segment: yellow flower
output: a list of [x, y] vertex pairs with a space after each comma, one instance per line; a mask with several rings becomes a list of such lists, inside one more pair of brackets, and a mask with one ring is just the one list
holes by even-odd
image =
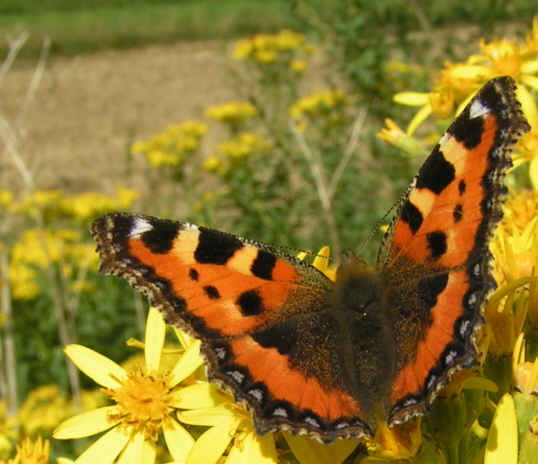
[[523, 191], [517, 194], [511, 194], [505, 206], [503, 219], [496, 232], [490, 245], [490, 249], [495, 259], [494, 264], [494, 276], [498, 285], [502, 286], [503, 282], [511, 282], [517, 279], [532, 275], [533, 268], [538, 269], [538, 192]]
[[289, 51], [294, 50], [300, 47], [304, 42], [305, 38], [304, 34], [299, 33], [286, 29], [278, 33], [275, 37], [275, 46], [278, 50], [283, 51]]
[[29, 393], [19, 411], [18, 418], [20, 424], [27, 435], [32, 436], [38, 433], [48, 433], [53, 429], [70, 414], [69, 408], [70, 404], [66, 395], [61, 391], [57, 385], [52, 384], [50, 385], [43, 385], [36, 388]]
[[64, 247], [64, 241], [60, 234], [49, 230], [34, 229], [30, 229], [25, 231], [19, 241], [13, 246], [12, 253], [12, 261], [15, 262], [34, 265], [40, 268], [45, 269], [53, 263], [57, 263], [60, 259], [63, 253]]
[[129, 209], [140, 194], [134, 190], [123, 188], [117, 188], [115, 195], [108, 195], [97, 192], [88, 192], [77, 195], [66, 197], [62, 200], [62, 209], [65, 214], [83, 222], [88, 222], [100, 215], [113, 211]]
[[[29, 300], [37, 296], [39, 292], [38, 280], [39, 270], [44, 270], [53, 265], [58, 265], [66, 277], [72, 275], [79, 275], [73, 272], [74, 268], [79, 269], [83, 268], [98, 269], [98, 257], [93, 244], [81, 243], [81, 231], [72, 229], [59, 229], [55, 230], [39, 229], [29, 229], [24, 232], [18, 242], [13, 245], [8, 273], [13, 298]], [[86, 283], [80, 282], [74, 285], [87, 285]]]
[[176, 166], [180, 165], [183, 160], [179, 155], [175, 153], [171, 153], [156, 149], [152, 149], [145, 153], [146, 157], [151, 166], [155, 167], [168, 166]]
[[422, 443], [421, 424], [421, 417], [391, 428], [389, 428], [385, 420], [378, 418], [377, 423], [377, 428], [375, 437], [371, 439], [367, 439], [366, 443], [370, 456], [374, 456], [380, 458], [405, 459], [413, 458], [417, 453]]
[[291, 61], [290, 66], [290, 67], [294, 72], [299, 73], [303, 73], [306, 68], [307, 64], [305, 61], [296, 59]]
[[535, 18], [533, 22], [533, 36], [521, 45], [515, 40], [502, 39], [489, 42], [481, 39], [480, 43], [481, 55], [472, 55], [465, 62], [457, 63], [446, 62], [444, 69], [440, 71], [435, 80], [435, 85], [433, 91], [427, 93], [413, 92], [402, 92], [395, 95], [394, 100], [399, 103], [410, 106], [419, 106], [420, 108], [407, 127], [407, 132], [410, 136], [422, 122], [432, 114], [442, 119], [448, 119], [452, 117], [455, 109], [457, 114], [479, 89], [489, 80], [497, 76], [508, 75], [512, 76], [518, 83], [518, 99], [522, 102], [523, 111], [530, 120], [531, 115], [527, 110], [530, 105], [534, 105], [527, 88], [538, 90], [538, 50], [534, 45], [536, 38], [538, 23]]
[[239, 159], [244, 158], [258, 152], [264, 151], [270, 148], [269, 143], [264, 140], [261, 136], [252, 133], [242, 132], [236, 138], [222, 142], [218, 145], [218, 149], [221, 154], [230, 159]]
[[207, 109], [205, 115], [210, 118], [229, 124], [239, 124], [255, 116], [258, 112], [256, 108], [249, 102], [230, 102], [217, 106], [213, 106]]
[[254, 54], [254, 57], [258, 62], [263, 63], [273, 63], [277, 61], [277, 55], [275, 51], [271, 50], [266, 50], [260, 49], [262, 50], [256, 50]]
[[0, 461], [0, 464], [25, 464], [48, 464], [49, 462], [50, 444], [48, 440], [44, 440], [39, 436], [36, 441], [32, 442], [31, 438], [27, 438], [19, 445], [17, 445], [17, 453], [15, 457], [6, 461]]
[[[117, 462], [121, 464], [135, 462], [154, 464], [156, 457], [156, 440], [162, 431], [169, 451], [175, 461], [183, 462], [190, 450], [194, 441], [191, 436], [175, 419], [173, 413], [177, 407], [182, 407], [185, 397], [197, 384], [180, 388], [177, 386], [190, 376], [203, 363], [199, 353], [200, 343], [182, 335], [186, 350], [171, 370], [163, 369], [161, 359], [165, 337], [165, 324], [159, 312], [154, 308], [150, 308], [146, 327], [145, 358], [145, 369], [126, 370], [111, 360], [88, 348], [78, 345], [68, 345], [65, 350], [70, 359], [84, 372], [103, 387], [103, 391], [114, 400], [114, 404], [74, 416], [63, 423], [56, 429], [53, 436], [58, 439], [69, 439], [89, 436], [109, 430], [76, 459], [75, 464], [93, 464], [97, 462], [111, 462], [122, 453]], [[208, 383], [202, 382], [203, 388]]]
[[0, 208], [4, 208], [12, 203], [13, 199], [13, 194], [9, 191], [0, 189]]
[[233, 53], [233, 57], [238, 60], [241, 60], [247, 57], [252, 53], [253, 47], [253, 40], [249, 38], [250, 39], [242, 39], [237, 42], [234, 47]]
[[316, 92], [297, 101], [290, 109], [290, 115], [296, 120], [305, 117], [311, 118], [322, 115], [326, 115], [337, 109], [340, 109], [349, 103], [349, 98], [345, 95], [341, 89], [332, 89]]
[[221, 166], [222, 166], [222, 162], [218, 156], [216, 155], [212, 155], [208, 157], [207, 157], [202, 164], [203, 169], [209, 172], [218, 172]]
[[512, 156], [513, 162], [515, 167], [527, 162], [529, 162], [529, 176], [534, 189], [538, 191], [538, 112], [534, 98], [524, 86], [519, 86], [517, 90], [517, 95], [531, 128], [529, 132], [524, 133], [516, 146], [516, 150]]
[[38, 274], [33, 268], [26, 264], [16, 261], [12, 261], [9, 266], [8, 273], [11, 289], [11, 295], [14, 299], [29, 300], [37, 296], [39, 292], [39, 287], [36, 282]]
[[533, 19], [531, 32], [527, 34], [525, 44], [522, 49], [522, 54], [529, 54], [538, 53], [538, 16], [535, 16]]
[[10, 206], [10, 212], [26, 215], [31, 217], [35, 217], [40, 213], [44, 215], [54, 215], [60, 210], [60, 206], [63, 195], [61, 191], [57, 190], [37, 190], [25, 196], [21, 202], [12, 202]]
[[172, 126], [169, 127], [169, 132], [176, 135], [185, 135], [194, 137], [199, 138], [207, 133], [208, 127], [203, 123], [199, 121], [194, 120], [190, 120], [183, 123]]
[[10, 453], [13, 447], [12, 442], [17, 438], [18, 434], [18, 426], [17, 422], [15, 418], [7, 414], [5, 401], [0, 400], [0, 458], [7, 457]]
[[273, 434], [269, 433], [263, 436], [258, 435], [254, 429], [250, 415], [241, 407], [233, 402], [231, 397], [222, 395], [223, 400], [214, 406], [204, 408], [202, 403], [191, 401], [190, 406], [191, 410], [179, 412], [177, 417], [182, 423], [201, 426], [209, 426], [210, 428], [200, 435], [194, 444], [185, 462], [187, 464], [216, 464], [227, 449], [226, 464], [255, 463], [266, 464], [279, 463]]
[[201, 138], [207, 131], [207, 126], [199, 121], [191, 120], [180, 124], [171, 125], [163, 132], [152, 136], [147, 140], [135, 142], [131, 147], [130, 152], [133, 154], [143, 153], [152, 167], [170, 166], [175, 167], [179, 166], [200, 147]]
[[487, 304], [485, 310], [485, 315], [487, 335], [487, 339], [485, 342], [488, 346], [489, 352], [495, 356], [500, 356], [512, 353], [516, 340], [522, 329], [525, 322], [528, 311], [529, 300], [528, 295], [522, 292], [526, 285], [532, 282], [532, 278], [526, 277], [512, 282], [503, 286], [492, 295]]
[[387, 118], [385, 121], [385, 128], [384, 128], [376, 134], [379, 139], [389, 143], [408, 154], [413, 156], [424, 155], [426, 151], [426, 149], [424, 145], [414, 137], [407, 134], [393, 121]]
[[238, 60], [250, 58], [262, 64], [277, 63], [281, 62], [289, 66], [297, 53], [301, 51], [303, 55], [311, 55], [314, 51], [313, 47], [305, 43], [305, 35], [289, 30], [284, 30], [276, 34], [259, 34], [247, 39], [241, 39], [235, 44], [233, 52], [233, 57]]

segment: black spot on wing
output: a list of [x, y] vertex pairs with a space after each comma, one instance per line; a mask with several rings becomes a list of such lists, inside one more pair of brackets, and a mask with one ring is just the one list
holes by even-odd
[[422, 214], [415, 205], [408, 200], [406, 200], [402, 207], [401, 215], [401, 219], [406, 222], [409, 226], [413, 234], [416, 233], [422, 224], [423, 220]]
[[253, 339], [260, 345], [265, 348], [276, 348], [280, 354], [290, 354], [294, 352], [297, 341], [297, 330], [296, 325], [292, 322], [285, 323], [281, 323], [267, 329], [257, 332], [252, 335]]
[[240, 308], [242, 315], [247, 316], [252, 316], [257, 315], [262, 313], [264, 309], [263, 304], [261, 298], [259, 294], [256, 290], [251, 290], [242, 293], [238, 298], [236, 302]]
[[173, 245], [174, 240], [177, 236], [181, 225], [175, 222], [166, 220], [161, 220], [153, 218], [149, 221], [153, 227], [151, 230], [145, 232], [141, 235], [141, 239], [145, 246], [146, 246], [150, 249], [152, 253], [161, 254], [169, 252]]
[[194, 255], [195, 258], [198, 263], [207, 264], [224, 264], [233, 256], [235, 252], [243, 247], [243, 245], [241, 241], [232, 235], [200, 227], [199, 242]]
[[421, 168], [417, 177], [416, 186], [418, 188], [426, 188], [439, 195], [455, 178], [455, 168], [450, 162], [446, 160], [438, 144], [434, 149]]
[[199, 277], [199, 274], [197, 270], [193, 268], [192, 267], [189, 271], [189, 277], [194, 281], [198, 281]]
[[464, 194], [466, 189], [466, 184], [464, 180], [463, 179], [459, 181], [458, 188], [460, 196]]
[[428, 247], [431, 253], [431, 259], [439, 259], [446, 252], [447, 248], [447, 244], [446, 240], [447, 238], [445, 233], [440, 231], [436, 231], [427, 234], [426, 236], [428, 243]]
[[484, 121], [483, 117], [469, 118], [469, 106], [454, 122], [447, 131], [454, 136], [457, 141], [462, 143], [468, 149], [472, 149], [480, 144]]
[[217, 288], [213, 286], [209, 285], [203, 287], [204, 291], [209, 298], [212, 299], [216, 299], [220, 298], [220, 294]]
[[251, 266], [251, 272], [257, 277], [268, 280], [272, 279], [272, 272], [276, 262], [277, 258], [273, 255], [263, 250], [259, 250], [257, 255]]
[[[431, 277], [427, 277], [420, 280], [418, 287], [419, 295], [426, 304], [428, 308], [432, 308], [437, 302], [437, 298], [440, 293], [445, 289], [448, 282], [448, 273], [443, 273]], [[458, 303], [454, 302], [456, 304]]]
[[459, 222], [462, 219], [463, 215], [463, 208], [461, 204], [457, 204], [453, 211], [453, 217], [455, 222]]

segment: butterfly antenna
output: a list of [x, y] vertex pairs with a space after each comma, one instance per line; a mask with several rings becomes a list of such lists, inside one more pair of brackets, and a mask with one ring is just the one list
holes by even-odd
[[[399, 200], [394, 203], [384, 215], [375, 223], [370, 232], [367, 238], [360, 246], [357, 251], [358, 255], [360, 256], [364, 249], [372, 239], [376, 235], [378, 234], [380, 229], [385, 225], [387, 225], [387, 218], [401, 203], [401, 200]], [[390, 224], [387, 226], [390, 227]]]

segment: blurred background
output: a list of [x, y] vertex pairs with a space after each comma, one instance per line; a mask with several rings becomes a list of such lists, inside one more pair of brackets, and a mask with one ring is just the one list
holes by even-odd
[[[109, 211], [135, 211], [204, 225], [286, 248], [289, 254], [330, 245], [333, 257], [351, 248], [374, 263], [382, 225], [390, 222], [390, 211], [463, 101], [490, 77], [509, 72], [538, 50], [527, 50], [538, 35], [531, 20], [538, 11], [535, 1], [355, 0], [188, 0], [174, 1], [114, 0], [3, 0], [0, 5], [0, 282], [2, 286], [0, 412], [6, 423], [0, 430], [0, 458], [10, 455], [16, 434], [50, 436], [51, 430], [75, 409], [72, 393], [94, 405], [101, 400], [92, 397], [92, 383], [67, 364], [62, 347], [77, 341], [121, 363], [140, 351], [123, 344], [129, 338], [143, 339], [146, 303], [121, 281], [98, 275], [98, 262], [88, 230], [92, 220]], [[70, 445], [56, 445], [54, 453], [70, 454]], [[513, 60], [498, 61], [499, 54]]]

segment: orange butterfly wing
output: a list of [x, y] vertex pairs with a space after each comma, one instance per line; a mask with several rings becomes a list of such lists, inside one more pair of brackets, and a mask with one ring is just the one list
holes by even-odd
[[392, 387], [392, 422], [401, 422], [411, 415], [422, 413], [454, 371], [472, 364], [477, 357], [473, 330], [482, 323], [481, 308], [495, 284], [490, 271], [492, 257], [488, 249], [488, 243], [496, 226], [502, 217], [502, 205], [506, 192], [503, 181], [507, 169], [511, 166], [510, 149], [521, 134], [530, 130], [515, 95], [515, 83], [509, 76], [491, 80], [483, 87], [449, 128], [419, 171], [402, 202], [397, 216], [386, 237], [377, 262], [388, 281], [400, 282], [404, 289], [401, 293], [402, 306], [415, 306], [420, 321], [412, 325], [415, 338], [397, 342], [402, 348], [398, 373]]
[[361, 412], [358, 403], [347, 391], [340, 364], [333, 356], [338, 350], [338, 328], [328, 311], [326, 296], [332, 288], [332, 282], [314, 268], [276, 250], [232, 235], [193, 225], [145, 216], [111, 214], [96, 221], [91, 228], [102, 259], [102, 270], [106, 273], [120, 275], [148, 296], [152, 304], [160, 308], [168, 323], [181, 327], [202, 340], [202, 351], [208, 361], [210, 379], [228, 390], [252, 411], [258, 433], [264, 433], [283, 426], [296, 432], [308, 432], [327, 441], [340, 437], [364, 435], [367, 426], [360, 420]]

